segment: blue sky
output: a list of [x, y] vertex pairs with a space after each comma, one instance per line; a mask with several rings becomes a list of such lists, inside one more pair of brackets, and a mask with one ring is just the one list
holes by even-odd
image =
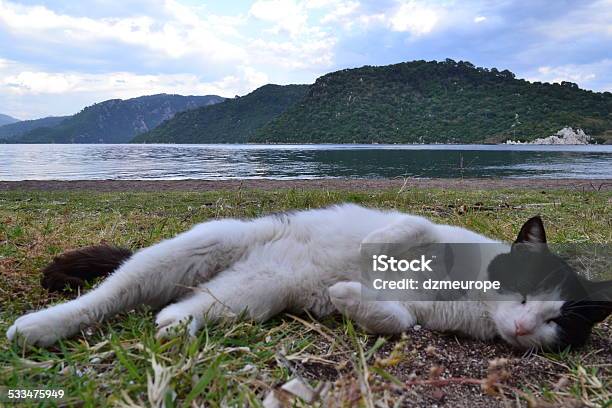
[[334, 70], [365, 65], [382, 65], [417, 59], [444, 59], [467, 60], [479, 66], [509, 69], [522, 78], [535, 81], [572, 81], [587, 89], [612, 92], [612, 0], [541, 1], [537, 0], [512, 1], [316, 0], [201, 1], [193, 0], [102, 0], [84, 1], [62, 0], [0, 0], [0, 112], [24, 119], [75, 113], [86, 105], [112, 98], [126, 98], [155, 93], [242, 95], [266, 83], [311, 83], [320, 75]]

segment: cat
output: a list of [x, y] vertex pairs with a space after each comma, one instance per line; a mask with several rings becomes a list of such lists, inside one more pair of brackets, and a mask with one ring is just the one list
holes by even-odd
[[[326, 208], [272, 215], [250, 220], [224, 219], [198, 224], [188, 231], [132, 254], [119, 248], [101, 247], [94, 251], [81, 250], [56, 259], [52, 275], [69, 282], [73, 266], [89, 265], [93, 277], [116, 267], [116, 271], [94, 289], [76, 299], [22, 316], [7, 331], [8, 340], [19, 339], [31, 344], [46, 346], [78, 333], [82, 328], [145, 304], [160, 311], [156, 314], [157, 337], [172, 337], [184, 324], [193, 336], [208, 322], [241, 316], [262, 322], [284, 311], [295, 313], [306, 311], [318, 317], [340, 311], [369, 332], [385, 334], [402, 333], [417, 324], [433, 330], [452, 331], [483, 340], [499, 337], [516, 347], [525, 348], [538, 347], [560, 349], [584, 344], [595, 324], [604, 320], [612, 311], [612, 301], [583, 298], [564, 298], [566, 284], [583, 283], [564, 262], [550, 252], [550, 259], [562, 266], [563, 279], [557, 279], [553, 299], [541, 300], [533, 285], [526, 291], [507, 281], [507, 286], [517, 292], [503, 293], [504, 301], [443, 301], [439, 302], [365, 301], [362, 294], [366, 289], [360, 279], [361, 247], [371, 243], [469, 243], [486, 244], [500, 242], [461, 227], [436, 224], [425, 218], [392, 210], [386, 211], [367, 208], [353, 204], [344, 204]], [[504, 279], [503, 269], [516, 263], [523, 268], [525, 256], [517, 245], [547, 245], [542, 219], [534, 216], [523, 225], [514, 244], [502, 244], [503, 251], [492, 255], [487, 264], [486, 272]], [[105, 265], [100, 273], [96, 271], [98, 260]], [[92, 252], [102, 258], [91, 257]]]

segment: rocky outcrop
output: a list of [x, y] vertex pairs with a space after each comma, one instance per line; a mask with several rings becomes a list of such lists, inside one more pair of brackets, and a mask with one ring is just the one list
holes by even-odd
[[524, 142], [508, 140], [505, 144], [527, 144], [550, 145], [586, 145], [591, 143], [591, 137], [585, 133], [582, 129], [574, 129], [570, 127], [565, 127], [557, 132], [556, 134], [543, 138], [539, 138], [529, 142]]

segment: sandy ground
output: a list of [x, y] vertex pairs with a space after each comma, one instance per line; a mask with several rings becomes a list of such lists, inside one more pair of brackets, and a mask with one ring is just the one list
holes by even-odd
[[592, 180], [576, 179], [411, 179], [330, 179], [308, 180], [154, 180], [119, 180], [43, 181], [32, 180], [28, 181], [0, 181], [0, 191], [21, 190], [62, 191], [68, 190], [111, 191], [205, 191], [214, 190], [257, 189], [269, 190], [294, 188], [299, 189], [359, 190], [376, 189], [389, 189], [432, 188], [462, 190], [495, 189], [563, 189], [585, 191], [612, 191], [612, 179], [598, 179]]

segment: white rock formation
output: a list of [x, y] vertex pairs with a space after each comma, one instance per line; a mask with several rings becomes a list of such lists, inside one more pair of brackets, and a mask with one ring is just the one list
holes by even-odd
[[585, 133], [582, 129], [574, 129], [570, 127], [565, 127], [557, 132], [556, 134], [545, 138], [539, 138], [529, 142], [522, 142], [509, 140], [504, 143], [508, 144], [527, 144], [550, 145], [588, 145], [591, 141], [591, 137]]

